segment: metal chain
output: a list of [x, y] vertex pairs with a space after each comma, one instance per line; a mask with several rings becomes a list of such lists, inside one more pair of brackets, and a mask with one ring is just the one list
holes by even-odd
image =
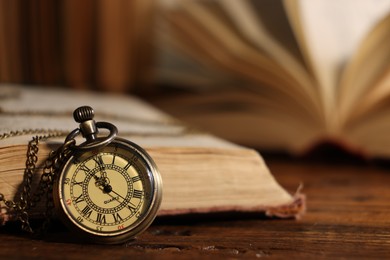
[[67, 140], [58, 150], [50, 152], [49, 158], [45, 161], [45, 165], [43, 171], [40, 182], [42, 185], [40, 189], [44, 193], [46, 194], [46, 205], [45, 220], [41, 228], [41, 232], [47, 230], [48, 227], [52, 218], [53, 210], [54, 206], [53, 193], [53, 184], [57, 176], [56, 176], [59, 172], [60, 168], [67, 159], [68, 159], [72, 152], [72, 149], [75, 145], [75, 139]]
[[6, 139], [8, 138], [26, 135], [45, 135], [41, 137], [43, 138], [41, 139], [45, 139], [49, 138], [54, 137], [66, 136], [68, 132], [57, 130], [37, 129], [25, 129], [20, 131], [18, 131], [20, 130], [7, 132], [0, 134], [0, 140]]
[[28, 133], [41, 133], [46, 132], [46, 135], [36, 136], [29, 142], [27, 152], [26, 167], [24, 173], [23, 187], [22, 192], [18, 201], [7, 200], [1, 192], [0, 195], [0, 202], [3, 201], [4, 203], [22, 224], [22, 229], [30, 233], [34, 233], [29, 221], [29, 216], [28, 212], [32, 207], [33, 209], [46, 193], [46, 205], [45, 220], [39, 231], [39, 233], [43, 231], [48, 227], [51, 217], [54, 205], [53, 202], [52, 192], [54, 180], [62, 163], [70, 156], [71, 151], [71, 147], [75, 145], [75, 140], [73, 139], [67, 141], [56, 150], [51, 152], [45, 162], [42, 175], [36, 191], [32, 195], [31, 186], [34, 174], [36, 171], [36, 165], [38, 160], [39, 142], [54, 137], [65, 136], [65, 132], [59, 131], [47, 131], [39, 129], [37, 130], [26, 130], [7, 133], [0, 135], [0, 140], [10, 137], [24, 135]]

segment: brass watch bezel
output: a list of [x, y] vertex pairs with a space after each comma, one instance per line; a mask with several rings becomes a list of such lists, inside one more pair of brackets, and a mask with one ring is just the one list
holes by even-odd
[[146, 230], [151, 224], [155, 218], [162, 200], [162, 181], [160, 173], [154, 161], [146, 151], [136, 144], [128, 140], [116, 136], [112, 143], [118, 143], [130, 148], [135, 153], [143, 159], [151, 175], [149, 179], [152, 181], [151, 185], [153, 194], [149, 209], [142, 217], [132, 229], [120, 232], [116, 235], [111, 235], [104, 233], [101, 234], [97, 231], [93, 232], [87, 231], [75, 223], [67, 211], [63, 199], [62, 185], [64, 184], [64, 172], [67, 168], [67, 166], [74, 158], [75, 154], [71, 155], [61, 167], [61, 171], [54, 182], [53, 191], [54, 207], [55, 205], [56, 212], [61, 221], [74, 232], [82, 237], [83, 240], [90, 241], [94, 243], [109, 244], [113, 244], [122, 243], [134, 238], [139, 234]]

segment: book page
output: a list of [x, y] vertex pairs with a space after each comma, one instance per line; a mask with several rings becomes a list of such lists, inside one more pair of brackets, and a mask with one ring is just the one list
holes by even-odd
[[[313, 102], [318, 103], [316, 89], [314, 88], [312, 79], [301, 60], [297, 58], [297, 55], [293, 55], [294, 50], [297, 51], [293, 46], [293, 41], [287, 38], [288, 33], [284, 33], [285, 38], [278, 42], [274, 36], [276, 32], [272, 33], [272, 30], [278, 29], [278, 27], [266, 28], [264, 22], [266, 18], [262, 20], [261, 11], [274, 11], [273, 16], [277, 15], [280, 27], [281, 22], [285, 17], [283, 12], [277, 12], [282, 10], [278, 10], [274, 3], [272, 6], [272, 2], [277, 3], [276, 1], [259, 1], [251, 3], [250, 1], [246, 0], [239, 1], [231, 0], [218, 0], [219, 4], [221, 5], [232, 20], [234, 24], [239, 30], [243, 37], [248, 40], [259, 49], [262, 49], [297, 81], [302, 89]], [[282, 41], [288, 41], [292, 50], [286, 49]], [[288, 24], [284, 24], [284, 26], [288, 26]], [[282, 28], [286, 30], [290, 28]], [[279, 27], [279, 32], [281, 31]]]
[[359, 120], [354, 122], [354, 124], [344, 130], [343, 140], [352, 147], [351, 151], [356, 152], [361, 152], [363, 156], [369, 159], [380, 158], [388, 160], [390, 156], [390, 137], [389, 133], [390, 125], [390, 106], [384, 106], [375, 110], [375, 113], [371, 113], [364, 117], [360, 117]]
[[290, 104], [291, 100], [277, 96], [273, 96], [268, 93], [257, 94], [249, 91], [237, 90], [226, 90], [223, 92], [216, 92], [203, 95], [185, 94], [157, 101], [156, 105], [173, 115], [177, 118], [182, 119], [192, 125], [197, 125], [206, 129], [213, 134], [234, 142], [245, 146], [258, 148], [264, 151], [287, 151], [295, 155], [302, 153], [315, 142], [323, 138], [326, 133], [324, 133], [324, 127], [321, 120], [313, 113], [312, 117], [305, 117], [303, 111], [296, 108], [295, 104]]
[[338, 92], [337, 88], [340, 72], [347, 61], [356, 50], [358, 45], [367, 33], [390, 9], [390, 1], [382, 0], [373, 1], [367, 0], [345, 0], [335, 1], [319, 0], [315, 1], [309, 0], [298, 0], [297, 4], [301, 19], [301, 25], [304, 39], [314, 72], [320, 84], [320, 89], [324, 102], [326, 112], [327, 110], [328, 121], [334, 118], [335, 99]]
[[346, 125], [370, 112], [377, 107], [386, 106], [390, 93], [390, 66], [389, 62], [390, 58], [390, 12], [384, 19], [380, 21], [362, 42], [358, 50], [349, 62], [341, 79], [340, 86], [339, 107], [340, 119], [343, 124]]
[[[34, 135], [45, 135], [50, 131], [58, 130], [65, 133], [63, 137], [52, 140], [62, 142], [67, 133], [79, 127], [72, 114], [74, 110], [80, 106], [87, 105], [92, 107], [95, 112], [95, 121], [105, 121], [114, 124], [118, 129], [118, 136], [126, 137], [142, 146], [153, 147], [200, 147], [237, 148], [238, 146], [218, 138], [206, 134], [198, 130], [185, 126], [152, 106], [133, 96], [128, 95], [102, 94], [86, 91], [71, 91], [59, 88], [52, 88], [22, 87], [15, 85], [0, 85], [0, 135], [12, 132], [26, 130], [32, 132], [25, 135], [2, 139], [1, 146], [9, 146], [17, 144], [26, 144]], [[106, 130], [100, 130], [104, 134]]]
[[186, 52], [187, 46], [174, 40], [172, 36], [172, 32], [165, 26], [159, 22], [156, 34], [157, 42], [158, 56], [156, 61], [155, 74], [159, 83], [164, 86], [171, 86], [177, 89], [189, 90], [197, 92], [208, 91], [211, 89], [223, 89], [230, 85], [238, 85], [238, 79], [233, 76], [235, 75], [227, 75], [217, 67], [209, 66], [201, 59], [197, 60], [192, 58], [191, 55]]
[[[274, 45], [276, 41], [265, 31], [256, 14], [251, 11], [251, 6], [233, 1], [226, 2], [222, 1], [190, 1], [181, 1], [173, 10], [167, 10], [165, 15], [166, 21], [169, 25], [171, 34], [178, 46], [182, 46], [193, 58], [206, 65], [218, 68], [226, 74], [228, 78], [234, 78], [241, 79], [241, 84], [236, 83], [234, 87], [249, 88], [253, 91], [261, 93], [270, 92], [285, 96], [291, 99], [293, 103], [305, 108], [305, 113], [310, 114], [314, 111], [319, 118], [323, 116], [318, 96], [312, 84], [303, 84], [292, 71], [297, 69], [296, 62], [293, 56], [288, 54], [280, 44]], [[266, 38], [267, 45], [262, 42]], [[288, 55], [287, 62], [284, 58]]]

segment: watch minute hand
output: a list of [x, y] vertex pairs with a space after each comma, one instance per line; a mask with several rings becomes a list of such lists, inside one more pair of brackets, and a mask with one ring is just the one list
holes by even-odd
[[112, 187], [111, 186], [111, 191], [109, 192], [112, 192], [118, 196], [119, 197], [123, 199], [124, 201], [125, 199], [125, 198], [113, 190], [112, 191]]

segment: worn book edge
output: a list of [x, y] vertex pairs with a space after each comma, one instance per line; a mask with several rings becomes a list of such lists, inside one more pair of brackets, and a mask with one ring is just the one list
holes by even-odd
[[[306, 199], [305, 195], [301, 193], [300, 187], [293, 197], [286, 192], [285, 196], [279, 202], [273, 203], [257, 203], [249, 205], [243, 205], [238, 203], [227, 205], [192, 207], [182, 207], [174, 208], [162, 205], [157, 216], [172, 216], [192, 214], [221, 213], [220, 212], [230, 213], [228, 212], [256, 213], [263, 214], [269, 217], [286, 218], [299, 218], [306, 212]], [[197, 148], [183, 147], [181, 148], [175, 147], [173, 153], [176, 154], [186, 153], [191, 154], [202, 153], [214, 153], [219, 150], [224, 154], [235, 155], [238, 153], [236, 149], [227, 150], [224, 148]], [[14, 221], [17, 217], [12, 210], [7, 209], [2, 203], [0, 206], [0, 224], [4, 224], [9, 220]], [[282, 191], [282, 196], [284, 191], [279, 185], [271, 174], [260, 156], [257, 159], [264, 169], [262, 170], [271, 179], [270, 183], [275, 186], [278, 192]], [[32, 218], [38, 219], [43, 218], [43, 214], [45, 205], [41, 202], [37, 207], [29, 212]], [[161, 165], [160, 156], [166, 157], [166, 155], [159, 156], [158, 150], [164, 150], [166, 147], [159, 148], [155, 147], [150, 148], [146, 147], [146, 149], [156, 161], [158, 165]], [[20, 185], [23, 179], [23, 168], [20, 164], [25, 162], [17, 158], [19, 165], [16, 170], [20, 172], [18, 185]], [[244, 153], [258, 154], [254, 150], [243, 148]], [[41, 147], [40, 153], [44, 153], [46, 158], [48, 152], [47, 147]], [[16, 193], [13, 197], [7, 194], [7, 199], [14, 199], [20, 193]], [[38, 164], [42, 165], [44, 158], [40, 157]], [[35, 176], [35, 184], [36, 186], [40, 176]], [[3, 152], [8, 147], [2, 147]], [[19, 152], [19, 154], [24, 157], [26, 155]], [[21, 145], [22, 150], [27, 147]], [[164, 172], [164, 163], [161, 171]], [[1, 181], [4, 182], [4, 177], [1, 177]], [[5, 169], [0, 169], [2, 173]], [[41, 170], [41, 166], [37, 170]], [[164, 173], [162, 174], [164, 181]], [[248, 158], [248, 155], [243, 156]], [[10, 184], [11, 186], [16, 184]]]

